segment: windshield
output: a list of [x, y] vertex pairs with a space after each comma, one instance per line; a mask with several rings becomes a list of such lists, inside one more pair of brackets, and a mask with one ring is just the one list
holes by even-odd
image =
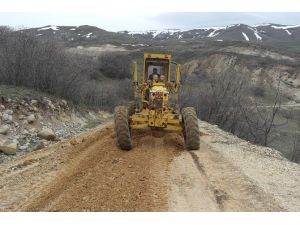
[[148, 80], [153, 80], [153, 76], [158, 76], [158, 78], [162, 75], [164, 75], [165, 78], [168, 74], [169, 65], [169, 61], [168, 60], [160, 59], [147, 59], [146, 62], [146, 69], [145, 73], [146, 75], [145, 79]]

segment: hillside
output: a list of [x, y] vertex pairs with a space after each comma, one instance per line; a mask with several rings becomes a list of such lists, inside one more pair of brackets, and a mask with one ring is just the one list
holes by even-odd
[[[286, 158], [291, 159], [295, 146], [295, 138], [299, 133], [299, 124], [300, 120], [299, 116], [300, 104], [300, 75], [299, 58], [281, 54], [270, 50], [252, 47], [248, 47], [228, 46], [205, 55], [196, 57], [183, 65], [183, 73], [194, 83], [195, 89], [206, 89], [209, 84], [206, 81], [218, 74], [230, 74], [238, 80], [240, 75], [246, 79], [250, 90], [246, 95], [251, 97], [262, 108], [271, 108], [274, 101], [274, 96], [280, 82], [281, 106], [280, 111], [276, 117], [274, 129], [274, 133], [271, 136], [273, 141], [269, 145], [283, 153]], [[259, 88], [263, 89], [262, 93], [256, 92]], [[200, 108], [206, 107], [199, 105]], [[226, 101], [224, 98], [222, 101]]]

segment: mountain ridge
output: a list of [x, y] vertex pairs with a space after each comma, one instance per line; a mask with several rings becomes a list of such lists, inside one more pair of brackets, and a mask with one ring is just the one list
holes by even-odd
[[188, 30], [174, 29], [156, 30], [134, 31], [121, 31], [115, 32], [109, 31], [93, 26], [88, 25], [76, 26], [66, 26], [48, 25], [43, 27], [24, 29], [18, 32], [33, 32], [37, 37], [41, 37], [48, 35], [57, 37], [64, 41], [70, 42], [77, 41], [91, 42], [92, 43], [107, 41], [117, 41], [127, 43], [128, 41], [132, 42], [143, 41], [158, 41], [175, 40], [179, 41], [198, 40], [227, 41], [263, 42], [276, 41], [300, 41], [300, 25], [263, 24], [259, 25], [234, 24], [226, 26], [198, 28]]
[[123, 31], [119, 32], [128, 34], [132, 36], [142, 36], [150, 38], [159, 40], [168, 39], [205, 39], [220, 40], [253, 41], [285, 40], [289, 41], [296, 40], [300, 40], [300, 25], [291, 25], [269, 24], [248, 25], [244, 24], [232, 24], [234, 25], [222, 26], [203, 27], [192, 29], [187, 30], [175, 29], [155, 30], [141, 31]]

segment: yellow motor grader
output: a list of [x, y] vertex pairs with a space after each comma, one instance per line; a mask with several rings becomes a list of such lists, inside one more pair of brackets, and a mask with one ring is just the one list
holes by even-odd
[[133, 148], [131, 133], [132, 129], [146, 128], [157, 129], [163, 129], [172, 131], [183, 132], [186, 150], [198, 150], [200, 142], [200, 136], [197, 116], [193, 107], [186, 107], [179, 111], [178, 97], [179, 93], [181, 72], [180, 71], [180, 65], [175, 62], [171, 61], [171, 54], [162, 54], [144, 53], [144, 61], [142, 69], [142, 77], [138, 77], [138, 66], [136, 62], [133, 65], [134, 101], [128, 106], [117, 106], [114, 111], [114, 121], [117, 144], [122, 150], [129, 150]]

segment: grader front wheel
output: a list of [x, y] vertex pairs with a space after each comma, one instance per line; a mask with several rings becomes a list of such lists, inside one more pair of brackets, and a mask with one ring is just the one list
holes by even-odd
[[200, 143], [200, 134], [199, 130], [198, 121], [195, 110], [193, 107], [187, 107], [182, 109], [183, 126], [184, 126], [183, 132], [184, 136], [185, 144], [187, 150], [195, 150], [199, 149]]
[[117, 143], [119, 147], [123, 150], [128, 150], [132, 149], [132, 144], [131, 135], [128, 117], [128, 111], [126, 107], [124, 106], [119, 106], [115, 108], [114, 112], [114, 116], [115, 130]]

